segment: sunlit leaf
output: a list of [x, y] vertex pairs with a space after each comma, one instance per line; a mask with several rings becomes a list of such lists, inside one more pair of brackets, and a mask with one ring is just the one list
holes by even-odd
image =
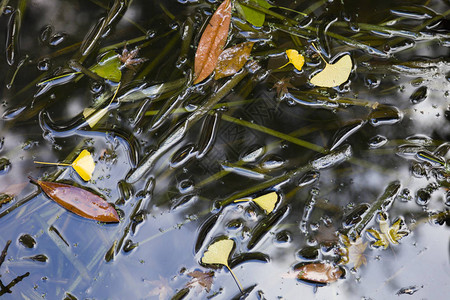
[[[240, 5], [238, 2], [238, 8], [239, 12], [243, 15], [246, 20], [247, 21], [253, 25], [259, 27], [263, 26], [265, 19], [265, 14], [262, 12], [258, 10], [248, 7], [244, 5]], [[260, 6], [268, 9], [272, 7], [274, 7], [265, 0], [255, 0], [256, 3]]]
[[347, 81], [351, 72], [352, 66], [352, 61], [350, 55], [347, 54], [342, 57], [336, 62], [334, 64], [330, 64], [325, 61], [326, 65], [324, 69], [312, 77], [310, 81], [314, 85], [322, 87], [333, 87], [338, 86]]
[[116, 52], [111, 50], [111, 51], [107, 52], [98, 63], [90, 68], [91, 71], [95, 73], [101, 77], [115, 82], [120, 82], [122, 74], [121, 69], [121, 63], [120, 56]]
[[191, 288], [197, 285], [199, 285], [205, 289], [207, 293], [208, 292], [212, 289], [211, 288], [213, 281], [214, 273], [213, 271], [207, 272], [203, 272], [196, 270], [187, 274], [190, 276], [194, 278], [187, 284], [187, 287]]
[[345, 247], [345, 248], [341, 250], [341, 255], [343, 256], [340, 263], [353, 265], [353, 269], [357, 269], [363, 264], [367, 264], [367, 260], [364, 254], [366, 248], [368, 243], [363, 243], [362, 238], [358, 236], [355, 241], [351, 241], [346, 235], [340, 235], [341, 240]]
[[215, 74], [214, 79], [218, 80], [218, 79], [229, 76], [233, 75], [239, 71], [245, 64], [248, 60], [250, 56], [251, 51], [254, 44], [253, 42], [245, 42], [236, 45], [232, 47], [226, 49], [219, 55], [217, 64], [215, 68]]
[[397, 244], [400, 239], [409, 234], [409, 232], [404, 223], [403, 219], [400, 218], [396, 220], [392, 226], [389, 226], [388, 218], [384, 216], [381, 212], [379, 215], [379, 223], [380, 231], [373, 229], [368, 229], [367, 232], [371, 238], [375, 240], [372, 246], [379, 247], [384, 247], [385, 250], [390, 244]]
[[309, 282], [325, 284], [334, 282], [341, 278], [344, 274], [341, 268], [330, 263], [306, 263], [308, 264], [303, 264], [295, 269], [295, 270], [299, 272], [297, 278], [301, 280], [309, 281]]
[[74, 161], [73, 160], [72, 166], [75, 170], [80, 176], [83, 180], [88, 181], [91, 179], [93, 171], [94, 171], [95, 167], [95, 163], [92, 156], [89, 151], [85, 150], [84, 149]]
[[237, 278], [229, 266], [228, 262], [229, 256], [235, 244], [233, 240], [229, 239], [223, 239], [217, 241], [210, 245], [203, 255], [201, 262], [205, 264], [220, 265], [225, 266], [230, 272], [237, 283], [242, 292], [242, 286], [239, 282]]
[[86, 190], [81, 188], [65, 184], [36, 180], [35, 180], [30, 177], [30, 180], [40, 186], [48, 197], [70, 211], [82, 217], [103, 222], [119, 222], [119, 217], [113, 206], [112, 206], [101, 197]]
[[286, 54], [289, 60], [289, 62], [279, 68], [280, 69], [291, 63], [293, 64], [296, 69], [300, 71], [302, 68], [304, 64], [305, 60], [303, 55], [299, 54], [297, 50], [292, 49], [288, 49], [287, 51], [286, 49]]
[[195, 57], [194, 68], [195, 77], [194, 84], [196, 84], [204, 80], [211, 74], [216, 66], [218, 58], [221, 53], [222, 52], [226, 42], [229, 30], [231, 18], [231, 9], [232, 5], [230, 0], [225, 0], [218, 8], [211, 18], [202, 35], [198, 45]]

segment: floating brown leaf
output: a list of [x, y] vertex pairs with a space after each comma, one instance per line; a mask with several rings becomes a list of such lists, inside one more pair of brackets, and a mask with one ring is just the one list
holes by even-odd
[[253, 42], [244, 42], [231, 47], [226, 49], [219, 55], [217, 64], [215, 68], [215, 74], [214, 79], [218, 80], [218, 79], [229, 76], [233, 75], [239, 71], [245, 64], [248, 60], [250, 56], [251, 51], [254, 44]]
[[45, 193], [53, 200], [68, 210], [82, 217], [103, 222], [119, 222], [119, 217], [115, 209], [101, 197], [81, 188], [65, 184], [36, 180], [35, 180], [30, 177], [30, 180], [40, 186]]
[[201, 82], [211, 74], [216, 66], [218, 58], [224, 47], [227, 39], [231, 18], [231, 0], [225, 0], [218, 8], [211, 18], [202, 35], [199, 43], [195, 57], [194, 68], [195, 77], [194, 84]]
[[302, 265], [295, 270], [299, 272], [298, 275], [298, 279], [316, 283], [324, 284], [334, 282], [336, 281], [344, 275], [341, 268], [330, 263], [308, 263]]

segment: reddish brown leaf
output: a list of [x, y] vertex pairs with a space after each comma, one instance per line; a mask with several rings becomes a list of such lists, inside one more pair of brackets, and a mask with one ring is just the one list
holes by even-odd
[[218, 58], [224, 47], [227, 39], [231, 18], [231, 0], [225, 0], [218, 8], [211, 18], [202, 35], [199, 43], [195, 57], [194, 68], [195, 77], [194, 84], [196, 84], [202, 81], [212, 73], [217, 63]]
[[214, 79], [218, 80], [218, 79], [229, 76], [233, 75], [239, 71], [245, 64], [250, 57], [250, 53], [254, 44], [253, 42], [243, 42], [245, 43], [238, 44], [232, 47], [226, 49], [219, 55], [217, 64], [215, 68], [215, 75]]
[[68, 210], [82, 217], [103, 222], [119, 222], [119, 217], [115, 209], [101, 197], [81, 188], [65, 184], [43, 181], [31, 179], [34, 183], [38, 184], [47, 195], [53, 200]]
[[187, 274], [193, 278], [186, 286], [190, 288], [191, 288], [196, 285], [199, 285], [205, 289], [208, 293], [210, 292], [213, 281], [214, 272], [213, 271], [207, 272], [203, 272], [196, 270]]
[[299, 272], [298, 275], [298, 279], [312, 282], [316, 283], [320, 283], [324, 284], [334, 282], [341, 278], [344, 274], [341, 268], [330, 263], [308, 263], [302, 265], [295, 270]]

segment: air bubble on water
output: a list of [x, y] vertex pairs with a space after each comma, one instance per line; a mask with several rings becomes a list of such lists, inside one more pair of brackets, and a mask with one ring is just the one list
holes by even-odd
[[450, 206], [450, 191], [447, 191], [445, 195], [445, 204], [446, 206]]
[[7, 158], [3, 157], [4, 158], [0, 158], [0, 175], [7, 174], [11, 167], [11, 162]]
[[426, 100], [428, 92], [428, 88], [426, 86], [422, 86], [415, 90], [410, 97], [410, 100], [412, 104], [417, 104]]
[[426, 205], [430, 202], [431, 198], [431, 194], [425, 189], [422, 188], [418, 190], [416, 194], [416, 203], [421, 206], [425, 206]]
[[418, 145], [422, 145], [427, 146], [432, 144], [433, 143], [433, 139], [431, 137], [421, 134], [415, 134], [417, 135], [413, 135], [406, 138], [407, 141]]
[[253, 145], [246, 151], [245, 151], [241, 157], [241, 161], [249, 163], [249, 162], [253, 162], [255, 161], [265, 153], [265, 147], [263, 146], [257, 145]]
[[284, 165], [285, 161], [284, 159], [277, 155], [267, 155], [263, 160], [260, 165], [261, 168], [268, 170], [276, 169], [281, 167]]
[[189, 179], [183, 179], [185, 180], [181, 180], [178, 184], [177, 187], [180, 192], [184, 194], [185, 193], [192, 192], [194, 189], [194, 184], [193, 180]]
[[147, 39], [150, 39], [156, 36], [156, 30], [152, 29], [151, 29], [147, 31], [146, 34]]
[[50, 60], [47, 58], [45, 58], [41, 60], [37, 63], [37, 67], [39, 71], [48, 71], [50, 68]]
[[289, 231], [285, 230], [278, 232], [275, 236], [274, 242], [275, 242], [278, 247], [288, 247], [292, 240], [292, 235]]
[[373, 137], [368, 141], [369, 148], [372, 149], [376, 149], [381, 147], [385, 145], [388, 141], [388, 140], [385, 136], [379, 135], [377, 135]]
[[341, 147], [330, 153], [320, 157], [316, 159], [311, 162], [311, 165], [314, 169], [319, 170], [335, 166], [345, 161], [351, 157], [353, 153], [352, 149], [350, 145], [345, 145]]
[[377, 127], [383, 125], [392, 125], [398, 123], [402, 120], [403, 116], [403, 113], [397, 108], [393, 106], [381, 105], [380, 106], [373, 110], [369, 115], [369, 122], [372, 126]]
[[316, 171], [312, 171], [305, 173], [299, 180], [297, 184], [300, 187], [302, 187], [313, 184], [314, 183], [319, 179], [320, 175], [320, 173]]
[[370, 89], [372, 89], [377, 88], [380, 84], [381, 81], [377, 76], [370, 74], [366, 76], [364, 82], [366, 86]]
[[407, 188], [405, 188], [398, 194], [397, 199], [402, 202], [408, 202], [412, 200], [412, 196], [410, 190]]
[[426, 177], [427, 175], [427, 171], [423, 164], [415, 162], [414, 162], [411, 167], [411, 172], [414, 177], [419, 178]]
[[55, 47], [59, 45], [65, 40], [67, 35], [64, 33], [57, 33], [50, 37], [49, 41], [48, 39], [48, 44], [53, 47]]
[[52, 31], [53, 30], [51, 25], [45, 25], [41, 30], [39, 37], [40, 42], [45, 43], [47, 43], [50, 38]]

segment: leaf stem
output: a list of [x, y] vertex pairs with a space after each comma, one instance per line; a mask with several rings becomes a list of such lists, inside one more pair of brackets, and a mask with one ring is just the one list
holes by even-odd
[[243, 290], [243, 288], [240, 282], [237, 277], [232, 270], [228, 265], [225, 265], [225, 266], [230, 272], [233, 278], [237, 284], [242, 294], [244, 293]]

